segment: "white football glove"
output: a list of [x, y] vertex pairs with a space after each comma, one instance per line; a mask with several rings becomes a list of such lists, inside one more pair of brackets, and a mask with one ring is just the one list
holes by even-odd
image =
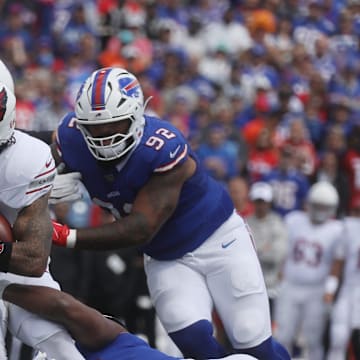
[[47, 358], [47, 354], [43, 352], [39, 351], [38, 350], [32, 360], [56, 360], [54, 359], [50, 359], [48, 356]]
[[78, 172], [70, 172], [72, 173], [58, 174], [56, 175], [54, 181], [52, 190], [50, 194], [49, 203], [52, 204], [57, 204], [61, 202], [69, 202], [77, 200], [82, 198], [83, 192], [80, 179], [81, 179], [81, 174]]

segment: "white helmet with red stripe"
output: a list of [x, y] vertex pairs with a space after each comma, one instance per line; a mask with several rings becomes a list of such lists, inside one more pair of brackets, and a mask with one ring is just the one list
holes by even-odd
[[[76, 123], [81, 131], [90, 151], [95, 158], [101, 161], [111, 161], [121, 158], [137, 145], [142, 135], [145, 122], [143, 115], [144, 113], [144, 100], [142, 90], [136, 76], [121, 68], [104, 68], [94, 72], [82, 85], [77, 96], [75, 108], [76, 118]], [[124, 133], [118, 132], [99, 137], [93, 136], [89, 130], [89, 125], [101, 125], [119, 122], [127, 121], [129, 124], [128, 130]]]

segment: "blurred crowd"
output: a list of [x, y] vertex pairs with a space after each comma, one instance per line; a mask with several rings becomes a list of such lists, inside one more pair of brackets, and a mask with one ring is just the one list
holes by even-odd
[[305, 185], [299, 200], [274, 198], [283, 214], [301, 206], [308, 184], [325, 177], [335, 183], [342, 200], [338, 215], [345, 215], [360, 194], [359, 167], [360, 139], [360, 64], [359, 60], [360, 0], [237, 0], [159, 1], [71, 0], [61, 1], [40, 0], [32, 2], [20, 1], [0, 1], [0, 56], [10, 69], [16, 80], [17, 111], [17, 127], [29, 130], [53, 130], [65, 112], [72, 109], [81, 82], [96, 68], [111, 66], [125, 67], [139, 78], [146, 98], [150, 97], [146, 111], [173, 123], [190, 139], [199, 156], [212, 175], [225, 183], [235, 176], [243, 176], [249, 184], [266, 176], [281, 164], [282, 151], [292, 158], [292, 166]]
[[[122, 66], [137, 76], [148, 101], [146, 111], [174, 124], [187, 137], [210, 174], [228, 186], [238, 211], [251, 222], [256, 210], [255, 199], [248, 195], [254, 182], [265, 181], [272, 185], [271, 201], [264, 195], [276, 217], [274, 231], [283, 240], [282, 218], [294, 210], [303, 209], [310, 185], [321, 180], [332, 182], [341, 197], [336, 216], [341, 218], [360, 208], [360, 0], [354, 0], [113, 0], [51, 0], [21, 1], [0, 0], [0, 56], [14, 76], [17, 101], [16, 116], [17, 128], [40, 131], [54, 130], [63, 115], [72, 110], [80, 84], [98, 67]], [[141, 313], [140, 319], [130, 330], [146, 333], [155, 346], [154, 314], [146, 294], [146, 285], [142, 276], [140, 258], [134, 250], [96, 255], [56, 249], [60, 262], [53, 260], [55, 275], [66, 289], [101, 310], [121, 315]], [[59, 218], [83, 226], [109, 220], [99, 209], [84, 201], [56, 211]], [[121, 277], [128, 284], [138, 284], [139, 288], [125, 286], [118, 293], [102, 280], [107, 276]], [[85, 279], [80, 288], [73, 278], [74, 272]], [[131, 309], [135, 293], [137, 310]]]

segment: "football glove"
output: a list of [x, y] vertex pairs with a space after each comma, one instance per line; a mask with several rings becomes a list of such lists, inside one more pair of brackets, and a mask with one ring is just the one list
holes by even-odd
[[56, 175], [54, 181], [52, 190], [50, 194], [49, 203], [51, 204], [55, 204], [68, 201], [69, 202], [77, 200], [81, 198], [83, 194], [82, 189], [80, 178], [81, 180], [81, 174], [78, 172], [70, 172], [72, 173], [58, 174]]
[[53, 220], [52, 221], [53, 227], [52, 242], [57, 245], [59, 246], [71, 248], [75, 247], [76, 239], [76, 231], [75, 229], [71, 229], [65, 224], [61, 224]]

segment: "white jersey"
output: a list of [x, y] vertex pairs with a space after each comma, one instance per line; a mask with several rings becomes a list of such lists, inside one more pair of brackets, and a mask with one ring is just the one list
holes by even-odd
[[350, 217], [344, 220], [344, 228], [343, 237], [345, 241], [346, 245], [345, 256], [345, 264], [344, 273], [343, 277], [344, 285], [359, 286], [360, 272], [360, 218]]
[[323, 284], [326, 277], [329, 273], [332, 262], [335, 258], [343, 258], [343, 241], [341, 241], [341, 235], [343, 227], [341, 222], [337, 220], [329, 220], [322, 224], [316, 225], [311, 222], [306, 212], [300, 211], [294, 211], [286, 216], [285, 220], [288, 230], [288, 247], [289, 251], [286, 260], [284, 271], [284, 280], [297, 285], [312, 285]]
[[16, 142], [10, 145], [0, 153], [0, 211], [8, 220], [13, 225], [19, 211], [23, 208], [31, 204], [46, 193], [51, 190], [56, 171], [55, 163], [50, 151], [50, 147], [45, 143], [16, 129], [14, 135]]
[[[20, 131], [14, 131], [15, 142], [0, 152], [0, 211], [13, 225], [20, 210], [29, 205], [51, 190], [56, 171], [55, 163], [50, 151], [50, 147], [45, 143]], [[61, 333], [61, 338], [57, 347], [53, 347], [49, 358], [85, 360], [76, 348], [69, 334], [65, 333], [63, 327], [55, 323], [49, 322], [10, 303], [8, 309], [9, 314], [7, 327], [12, 334], [22, 342], [31, 347], [41, 350], [50, 346], [47, 341], [51, 343], [51, 339]], [[0, 278], [11, 282], [23, 284], [46, 286], [60, 290], [60, 286], [46, 270], [41, 277], [29, 277], [17, 275], [10, 273], [0, 273]], [[0, 316], [6, 316], [0, 307]]]

